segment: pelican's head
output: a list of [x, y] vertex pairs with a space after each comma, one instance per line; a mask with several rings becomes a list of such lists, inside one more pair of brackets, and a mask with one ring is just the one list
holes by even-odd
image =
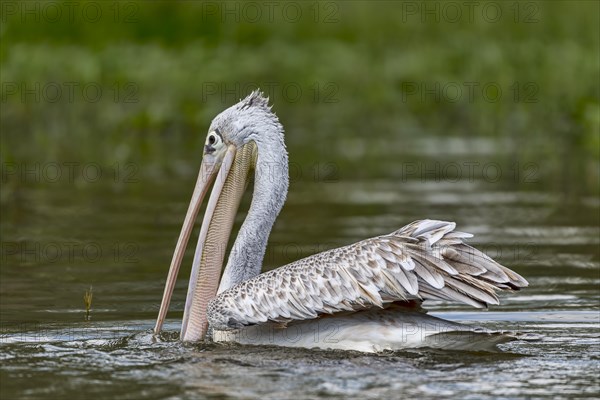
[[[260, 160], [283, 160], [287, 173], [287, 155], [283, 141], [283, 130], [277, 118], [268, 105], [268, 100], [258, 91], [254, 91], [247, 97], [221, 113], [212, 121], [204, 144], [202, 161], [199, 174], [172, 260], [155, 329], [156, 334], [160, 331], [166, 315], [183, 255], [202, 201], [212, 182], [214, 181], [213, 189], [209, 198], [202, 224], [193, 263], [185, 307], [181, 333], [182, 340], [198, 340], [203, 338], [208, 328], [206, 310], [208, 303], [216, 294], [223, 264], [224, 254], [239, 204], [253, 170], [257, 168], [260, 153]], [[287, 175], [284, 188], [287, 192]]]

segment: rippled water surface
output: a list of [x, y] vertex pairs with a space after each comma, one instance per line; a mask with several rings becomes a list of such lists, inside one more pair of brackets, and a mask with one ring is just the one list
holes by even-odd
[[[600, 392], [599, 203], [597, 197], [566, 193], [543, 184], [536, 174], [543, 173], [544, 164], [514, 167], [498, 150], [502, 144], [482, 140], [473, 150], [468, 141], [431, 139], [396, 147], [389, 151], [381, 144], [381, 157], [367, 161], [381, 166], [370, 172], [360, 173], [361, 155], [339, 163], [340, 154], [317, 155], [310, 162], [294, 164], [289, 199], [273, 231], [264, 267], [273, 268], [314, 252], [388, 232], [414, 220], [426, 217], [458, 221], [459, 229], [476, 234], [472, 242], [530, 280], [530, 287], [520, 292], [502, 295], [502, 304], [484, 312], [456, 304], [428, 303], [434, 315], [455, 321], [530, 334], [531, 339], [502, 344], [502, 352], [488, 353], [419, 350], [371, 355], [357, 353], [227, 345], [182, 345], [177, 339], [192, 251], [188, 251], [164, 334], [156, 339], [151, 334], [172, 252], [187, 205], [199, 159], [178, 160], [181, 171], [164, 175], [151, 165], [136, 165], [135, 181], [66, 182], [10, 181], [2, 189], [2, 243], [0, 360], [2, 398], [106, 398], [125, 399], [196, 397], [225, 398], [362, 398], [539, 398], [598, 397]], [[475, 160], [496, 162], [504, 173], [502, 180], [490, 175], [440, 177], [440, 168]], [[93, 303], [89, 322], [85, 320], [83, 293], [93, 285]], [[399, 159], [418, 161], [401, 165]], [[349, 145], [340, 152], [353, 153]], [[422, 172], [425, 165], [435, 172]]]

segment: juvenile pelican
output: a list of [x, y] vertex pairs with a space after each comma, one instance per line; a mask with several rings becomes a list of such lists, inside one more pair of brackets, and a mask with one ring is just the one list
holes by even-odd
[[[410, 347], [477, 348], [509, 340], [508, 336], [494, 333], [428, 316], [419, 306], [426, 299], [457, 301], [481, 308], [498, 303], [497, 290], [517, 290], [528, 285], [525, 279], [462, 241], [472, 235], [455, 231], [455, 223], [430, 220], [416, 221], [394, 232], [314, 255], [261, 274], [262, 263], [271, 229], [285, 201], [288, 189], [288, 160], [282, 126], [260, 91], [255, 91], [243, 100], [219, 114], [212, 122], [206, 140], [199, 175], [172, 260], [155, 329], [156, 334], [160, 331], [166, 315], [183, 255], [200, 205], [212, 181], [216, 178], [203, 220], [193, 263], [181, 329], [181, 340], [198, 342], [209, 332], [213, 340], [317, 348], [348, 349], [369, 352]], [[254, 176], [253, 199], [230, 254], [220, 280], [225, 250], [239, 204], [252, 172]]]

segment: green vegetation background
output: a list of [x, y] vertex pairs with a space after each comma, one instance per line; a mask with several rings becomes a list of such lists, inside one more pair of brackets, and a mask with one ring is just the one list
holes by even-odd
[[[544, 160], [548, 186], [560, 175], [562, 181], [575, 181], [583, 191], [597, 192], [600, 151], [600, 59], [599, 2], [584, 1], [497, 2], [504, 13], [498, 22], [487, 22], [480, 11], [488, 2], [479, 2], [472, 20], [466, 15], [451, 23], [452, 15], [409, 15], [407, 6], [425, 7], [425, 2], [301, 2], [301, 18], [284, 18], [282, 11], [285, 3], [276, 2], [272, 19], [262, 2], [256, 2], [262, 11], [260, 18], [241, 2], [99, 2], [76, 2], [73, 19], [64, 13], [57, 21], [49, 8], [45, 19], [21, 10], [45, 7], [43, 2], [3, 2], [2, 9], [0, 62], [2, 85], [0, 156], [3, 162], [93, 160], [101, 164], [120, 162], [151, 163], [168, 175], [174, 168], [173, 154], [199, 158], [207, 126], [214, 115], [256, 86], [266, 87], [288, 132], [287, 144], [295, 149], [295, 160], [310, 159], [310, 153], [329, 151], [343, 163], [345, 149], [339, 147], [340, 139], [356, 138], [358, 145], [369, 148], [370, 140], [392, 138], [397, 143], [428, 135], [497, 138], [515, 143], [513, 158], [524, 161]], [[478, 90], [470, 100], [464, 82], [495, 83], [504, 91], [497, 102], [488, 101]], [[15, 87], [33, 89], [38, 83], [41, 91], [56, 83], [62, 87], [62, 96], [55, 102], [14, 91]], [[455, 83], [464, 90], [459, 100], [423, 95], [424, 88]], [[103, 14], [97, 22], [86, 21], [80, 12], [89, 3], [99, 4]], [[80, 89], [89, 83], [103, 88], [99, 101], [85, 101]], [[367, 152], [362, 166], [377, 169], [376, 155]], [[283, 88], [303, 90], [301, 96], [285, 96]], [[407, 93], [407, 84], [421, 87], [416, 95]], [[66, 84], [77, 83], [72, 102]], [[429, 7], [444, 7], [444, 2], [429, 2]], [[519, 99], [515, 99], [514, 85], [520, 88]]]

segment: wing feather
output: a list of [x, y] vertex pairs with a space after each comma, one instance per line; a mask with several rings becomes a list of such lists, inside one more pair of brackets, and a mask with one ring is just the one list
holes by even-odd
[[462, 242], [473, 235], [455, 231], [453, 222], [423, 220], [414, 222], [390, 234], [368, 239], [354, 244], [320, 253], [267, 272], [234, 286], [220, 294], [211, 301], [207, 310], [210, 324], [216, 329], [233, 329], [269, 321], [283, 322], [316, 318], [320, 315], [346, 311], [352, 311], [372, 307], [384, 307], [386, 303], [397, 301], [436, 299], [461, 302], [477, 307], [485, 307], [489, 304], [498, 304], [497, 290], [515, 290], [528, 285], [527, 281], [514, 271], [502, 266], [480, 251]]

